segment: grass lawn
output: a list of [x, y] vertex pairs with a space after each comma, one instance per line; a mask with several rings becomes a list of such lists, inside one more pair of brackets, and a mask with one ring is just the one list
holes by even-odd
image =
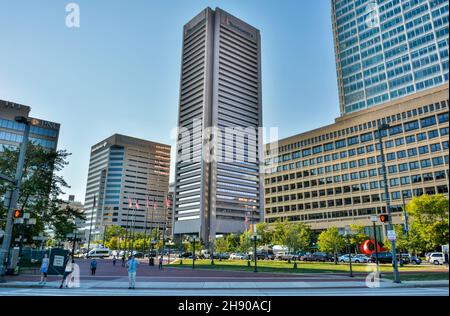
[[[298, 262], [298, 269], [293, 269], [294, 262], [268, 260], [258, 260], [258, 271], [272, 273], [349, 273], [349, 263], [343, 263], [335, 264], [333, 263], [303, 262]], [[199, 269], [209, 269], [226, 271], [253, 271], [255, 262], [251, 262], [251, 267], [247, 267], [247, 261], [243, 260], [214, 260], [215, 265], [211, 265], [211, 260], [195, 260], [195, 266]], [[423, 275], [427, 277], [427, 280], [444, 279], [448, 279], [448, 270], [444, 267], [425, 265], [405, 265], [400, 268], [400, 272], [406, 272], [402, 275], [409, 275], [419, 277]], [[367, 273], [372, 272], [375, 266], [366, 264], [352, 264], [353, 273]], [[192, 259], [183, 259], [182, 265], [179, 259], [170, 264], [174, 267], [188, 268], [192, 268]], [[383, 276], [389, 277], [387, 273], [392, 273], [392, 266], [388, 264], [380, 264], [380, 271], [385, 273]]]
[[[440, 272], [429, 271], [425, 272], [418, 272], [420, 273], [413, 272], [405, 274], [401, 274], [400, 277], [401, 281], [420, 281], [441, 280], [449, 280], [449, 273], [447, 272]], [[388, 279], [393, 280], [393, 276], [394, 275], [390, 274], [388, 275], [384, 275], [381, 277]]]

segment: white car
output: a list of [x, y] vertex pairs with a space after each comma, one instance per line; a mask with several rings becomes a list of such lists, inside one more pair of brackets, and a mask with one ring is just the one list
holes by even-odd
[[[360, 254], [355, 254], [357, 255], [352, 255], [351, 258], [352, 263], [366, 263], [370, 260], [369, 259], [367, 256]], [[338, 259], [339, 262], [349, 262], [349, 255], [347, 254], [340, 256]]]
[[84, 255], [86, 259], [87, 258], [105, 258], [109, 257], [111, 252], [110, 251], [108, 248], [97, 248], [89, 251], [89, 252]]
[[440, 265], [444, 263], [444, 254], [441, 252], [430, 253], [428, 261], [433, 264], [438, 265]]
[[232, 253], [229, 258], [231, 260], [244, 260], [248, 258], [248, 256], [244, 254], [238, 253]]

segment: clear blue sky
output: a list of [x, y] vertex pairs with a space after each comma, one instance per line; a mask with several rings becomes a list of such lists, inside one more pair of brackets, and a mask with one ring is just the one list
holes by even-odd
[[[0, 0], [0, 99], [32, 106], [31, 116], [61, 123], [59, 148], [73, 153], [63, 175], [72, 187], [66, 193], [75, 194], [78, 200], [84, 201], [90, 146], [113, 134], [118, 133], [174, 145], [169, 133], [177, 123], [182, 26], [205, 7], [220, 7], [260, 29], [262, 38], [263, 111], [264, 126], [279, 127], [279, 137], [286, 137], [331, 123], [339, 114], [338, 97], [329, 0], [229, 0], [217, 1], [195, 0], [136, 0], [130, 1], [108, 0], [82, 0], [76, 1], [50, 0], [32, 1], [16, 0], [12, 1]], [[65, 5], [70, 2], [79, 3], [81, 12], [80, 29], [65, 27]]]

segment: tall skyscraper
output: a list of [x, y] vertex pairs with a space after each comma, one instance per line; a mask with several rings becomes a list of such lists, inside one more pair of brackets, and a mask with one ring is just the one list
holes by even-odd
[[30, 117], [29, 115], [31, 108], [27, 106], [7, 101], [0, 100], [0, 152], [2, 152], [4, 147], [18, 148], [22, 142], [24, 130], [24, 125], [16, 122], [14, 117], [22, 116], [30, 119], [34, 124], [30, 127], [30, 134], [29, 141], [50, 150], [56, 150], [59, 136], [60, 124]]
[[447, 0], [390, 0], [386, 1], [366, 0], [332, 0], [332, 19], [335, 47], [340, 107], [341, 115], [350, 113], [421, 91], [428, 88], [448, 83], [449, 79], [449, 41], [448, 37], [449, 25], [449, 4]]
[[225, 234], [243, 231], [248, 223], [261, 221], [263, 214], [262, 184], [260, 180], [260, 154], [262, 154], [262, 142], [259, 138], [258, 127], [262, 127], [260, 32], [255, 28], [220, 9], [206, 8], [184, 26], [180, 92], [179, 117], [178, 125], [180, 129], [177, 145], [177, 158], [175, 180], [174, 211], [174, 235], [179, 236], [196, 234], [207, 244], [218, 234]]
[[[86, 239], [91, 233], [91, 240], [100, 240], [103, 236], [104, 228], [109, 225], [118, 225], [125, 228], [133, 227], [135, 232], [143, 232], [146, 226], [148, 231], [153, 228], [164, 231], [167, 224], [167, 209], [164, 203], [168, 193], [170, 161], [170, 146], [122, 135], [116, 134], [92, 146], [88, 174], [84, 208], [86, 219], [84, 227]], [[153, 210], [154, 201], [156, 201], [157, 209]]]

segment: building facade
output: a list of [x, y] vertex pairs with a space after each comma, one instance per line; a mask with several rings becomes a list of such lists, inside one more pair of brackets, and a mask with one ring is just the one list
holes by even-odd
[[436, 86], [449, 83], [449, 41], [448, 37], [449, 23], [449, 4], [446, 0], [332, 0], [332, 20], [334, 39], [341, 115], [352, 113]]
[[[127, 229], [132, 229], [136, 232], [144, 232], [144, 230], [156, 229], [165, 230], [167, 226], [167, 208], [164, 202], [168, 194], [170, 159], [170, 146], [122, 135], [116, 134], [92, 146], [89, 167], [84, 207], [84, 212], [86, 219], [84, 226], [84, 230], [86, 241], [91, 235], [91, 240], [100, 240], [103, 236], [105, 227], [109, 225], [117, 225]], [[157, 206], [154, 211], [154, 200]]]
[[260, 181], [260, 164], [263, 147], [259, 137], [258, 128], [262, 126], [260, 32], [255, 28], [218, 8], [214, 10], [207, 8], [185, 25], [183, 31], [183, 41], [178, 125], [181, 131], [177, 143], [177, 156], [174, 195], [174, 232], [175, 236], [198, 235], [206, 244], [217, 235], [244, 231], [245, 216], [250, 217], [255, 221], [262, 221], [263, 214], [262, 181]]
[[23, 141], [24, 125], [16, 122], [14, 117], [21, 116], [30, 119], [33, 123], [30, 127], [30, 132], [29, 141], [44, 148], [51, 150], [56, 151], [59, 137], [60, 124], [35, 118], [29, 116], [31, 108], [27, 106], [7, 101], [0, 100], [0, 152], [2, 152], [4, 147], [14, 148], [18, 148]]
[[449, 92], [448, 85], [441, 85], [379, 106], [340, 117], [332, 124], [304, 133], [280, 140], [278, 150], [266, 151], [265, 200], [265, 221], [269, 223], [279, 220], [300, 221], [307, 223], [315, 230], [322, 230], [334, 226], [342, 228], [352, 223], [371, 227], [370, 215], [386, 214], [386, 202], [382, 172], [378, 129], [381, 124], [389, 124], [390, 128], [383, 135], [383, 140], [393, 224], [405, 223], [402, 213], [404, 203], [408, 202], [414, 196], [441, 193], [448, 196], [449, 164], [448, 140], [449, 126]]

